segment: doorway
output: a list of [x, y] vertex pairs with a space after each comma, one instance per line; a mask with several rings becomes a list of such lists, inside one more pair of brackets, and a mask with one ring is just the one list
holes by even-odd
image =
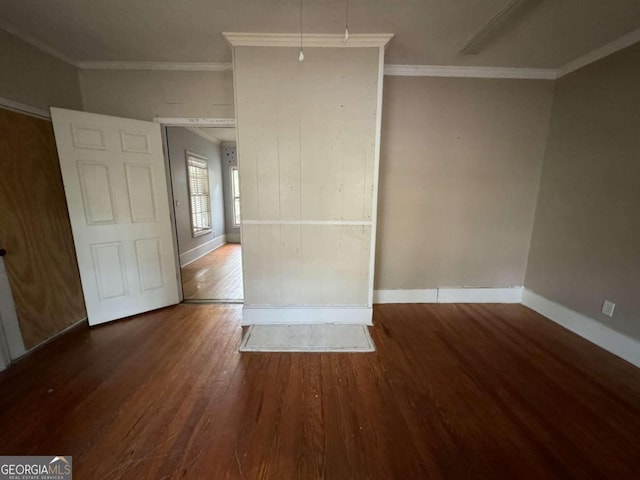
[[183, 297], [184, 302], [199, 303], [243, 303], [242, 253], [240, 230], [240, 201], [235, 126], [166, 126], [165, 130], [175, 222], [175, 228]]

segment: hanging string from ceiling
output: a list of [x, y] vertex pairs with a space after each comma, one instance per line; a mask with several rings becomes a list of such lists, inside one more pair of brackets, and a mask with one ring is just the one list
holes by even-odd
[[300, 35], [300, 48], [298, 60], [301, 62], [304, 60], [303, 46], [302, 41], [303, 43], [302, 23], [303, 15], [303, 0], [300, 0], [300, 6], [299, 10], [300, 14], [300, 23], [299, 27]]
[[345, 8], [345, 33], [344, 42], [348, 41], [349, 37], [348, 27], [349, 19], [349, 0], [346, 0], [345, 3], [346, 3]]

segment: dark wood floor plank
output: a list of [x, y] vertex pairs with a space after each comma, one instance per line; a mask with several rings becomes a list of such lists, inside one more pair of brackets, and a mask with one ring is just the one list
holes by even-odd
[[376, 305], [372, 333], [378, 351], [364, 354], [239, 353], [241, 307], [236, 305], [179, 305], [95, 328], [77, 327], [0, 373], [0, 454], [72, 454], [75, 479], [201, 479], [405, 479], [412, 478], [497, 479], [636, 478], [640, 463], [640, 371], [520, 305], [439, 305]]
[[243, 301], [243, 285], [241, 251], [241, 244], [227, 243], [193, 262], [181, 268], [183, 294], [185, 300], [218, 300]]

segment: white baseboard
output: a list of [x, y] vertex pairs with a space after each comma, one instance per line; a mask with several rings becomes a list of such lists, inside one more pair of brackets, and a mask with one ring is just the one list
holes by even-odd
[[437, 303], [438, 289], [411, 289], [409, 290], [374, 290], [373, 303], [376, 304], [413, 303]]
[[223, 234], [199, 246], [180, 254], [180, 264], [181, 268], [186, 266], [204, 256], [223, 245], [227, 242], [227, 236]]
[[541, 296], [530, 290], [524, 289], [522, 297], [522, 304], [543, 315], [558, 324], [636, 366], [640, 368], [640, 341], [612, 329], [600, 322], [568, 308], [558, 303]]
[[438, 288], [438, 303], [521, 303], [523, 287], [498, 288]]
[[508, 288], [445, 288], [418, 290], [374, 290], [374, 303], [380, 304], [401, 303], [520, 303], [522, 295], [522, 287], [512, 287]]
[[242, 325], [273, 324], [314, 324], [325, 323], [348, 324], [357, 324], [372, 325], [372, 308], [366, 307], [341, 307], [337, 306], [317, 307], [280, 307], [258, 306], [245, 305], [243, 308], [243, 314]]

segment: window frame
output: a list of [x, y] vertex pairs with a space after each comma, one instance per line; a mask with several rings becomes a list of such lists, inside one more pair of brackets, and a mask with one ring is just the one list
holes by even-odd
[[[241, 227], [241, 212], [239, 212], [238, 217], [240, 217], [240, 221], [236, 223], [236, 199], [239, 205], [240, 200], [239, 183], [239, 169], [237, 165], [231, 165], [230, 168], [230, 175], [231, 191], [232, 221], [234, 227]], [[234, 179], [234, 173], [236, 173], [238, 177], [238, 191], [236, 191]]]
[[[185, 149], [186, 178], [188, 190], [189, 210], [189, 216], [191, 228], [191, 233], [193, 238], [208, 234], [212, 232], [212, 210], [210, 184], [208, 158]], [[199, 228], [194, 223], [193, 198], [191, 179], [191, 166], [205, 170], [206, 186], [207, 208], [206, 210], [208, 223], [208, 228]], [[203, 163], [205, 167], [195, 165], [191, 165], [190, 158], [197, 162]]]

